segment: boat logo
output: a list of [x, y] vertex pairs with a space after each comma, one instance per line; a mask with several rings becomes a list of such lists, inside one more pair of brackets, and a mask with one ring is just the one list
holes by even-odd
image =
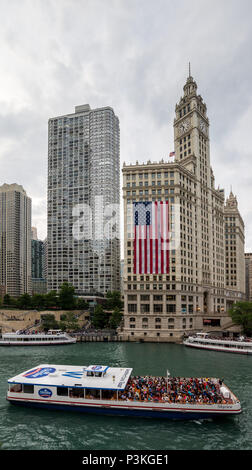
[[97, 366], [94, 366], [93, 365], [92, 370], [97, 371], [102, 369], [103, 367], [104, 366], [95, 365]]
[[67, 371], [66, 373], [62, 374], [62, 376], [74, 378], [81, 378], [83, 375], [83, 371]]
[[46, 398], [50, 398], [52, 396], [52, 392], [51, 390], [46, 388], [43, 388], [38, 391], [38, 392], [41, 397]]
[[33, 379], [34, 378], [39, 378], [44, 377], [50, 374], [50, 373], [54, 373], [56, 370], [55, 368], [43, 367], [41, 368], [37, 368], [30, 371], [29, 371], [23, 375], [24, 377]]

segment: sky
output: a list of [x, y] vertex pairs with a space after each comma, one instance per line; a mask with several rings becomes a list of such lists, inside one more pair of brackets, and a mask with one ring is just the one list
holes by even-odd
[[47, 158], [47, 125], [50, 117], [74, 112], [74, 106], [89, 103], [92, 108], [111, 105], [120, 121], [121, 143], [121, 164], [168, 159], [169, 152], [173, 150], [173, 123], [176, 104], [182, 95], [188, 72], [188, 62], [191, 61], [191, 73], [207, 106], [210, 123], [210, 156], [216, 185], [224, 189], [227, 197], [231, 189], [237, 197], [239, 208], [245, 223], [245, 249], [252, 252], [252, 148], [251, 144], [252, 120], [252, 30], [251, 26], [252, 0], [113, 0], [0, 0], [0, 182], [21, 184], [32, 199], [33, 210], [32, 224], [37, 227], [39, 238], [44, 239], [46, 235]]

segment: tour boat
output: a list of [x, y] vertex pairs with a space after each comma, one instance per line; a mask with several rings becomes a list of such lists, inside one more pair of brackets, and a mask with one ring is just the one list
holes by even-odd
[[72, 337], [65, 332], [63, 332], [60, 330], [50, 330], [46, 333], [38, 333], [32, 334], [22, 333], [18, 331], [15, 333], [7, 333], [0, 335], [0, 346], [37, 346], [58, 345], [71, 344], [76, 343], [77, 339]]
[[215, 338], [211, 337], [208, 333], [198, 333], [194, 336], [190, 336], [183, 341], [183, 345], [187, 346], [202, 349], [212, 350], [216, 351], [229, 352], [243, 354], [252, 354], [252, 341], [246, 340], [242, 336], [238, 340], [219, 338]]
[[227, 386], [218, 379], [212, 378], [199, 378], [201, 379], [172, 377], [167, 373], [167, 377], [138, 376], [132, 377], [132, 368], [114, 367], [100, 365], [80, 366], [42, 364], [13, 377], [8, 380], [7, 400], [12, 404], [43, 408], [51, 410], [67, 410], [88, 413], [96, 413], [108, 415], [124, 415], [128, 416], [175, 419], [199, 419], [233, 415], [241, 413], [241, 405], [239, 401]]

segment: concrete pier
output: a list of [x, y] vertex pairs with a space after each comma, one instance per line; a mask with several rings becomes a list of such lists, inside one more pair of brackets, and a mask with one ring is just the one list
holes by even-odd
[[77, 342], [118, 342], [123, 340], [116, 334], [96, 333], [98, 334], [90, 333], [86, 333], [88, 334], [84, 334], [76, 335], [77, 339]]

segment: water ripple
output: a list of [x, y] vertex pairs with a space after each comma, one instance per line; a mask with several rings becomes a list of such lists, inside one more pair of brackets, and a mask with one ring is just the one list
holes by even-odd
[[[20, 449], [31, 450], [97, 450], [101, 449], [126, 450], [185, 450], [189, 449], [222, 450], [251, 449], [252, 427], [251, 357], [237, 356], [230, 354], [190, 350], [180, 345], [165, 344], [92, 343], [54, 348], [32, 348], [32, 356], [29, 348], [0, 348], [0, 433], [1, 449], [16, 450]], [[243, 411], [242, 415], [217, 420], [169, 421], [133, 418], [106, 417], [65, 412], [20, 408], [9, 404], [6, 400], [6, 381], [10, 377], [41, 363], [86, 365], [100, 363], [112, 365], [133, 367], [135, 373], [161, 375], [169, 368], [173, 376], [212, 376], [223, 377], [225, 381], [241, 400]]]

